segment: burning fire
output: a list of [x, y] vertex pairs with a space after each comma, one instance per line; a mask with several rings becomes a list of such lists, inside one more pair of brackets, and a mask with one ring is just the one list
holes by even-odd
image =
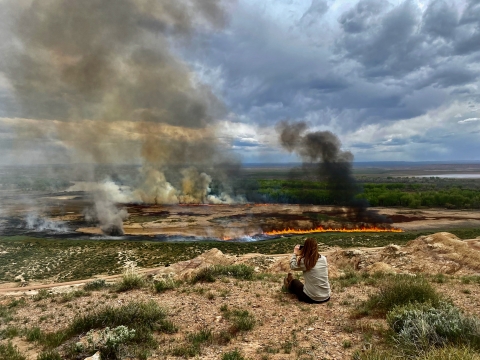
[[308, 234], [312, 233], [333, 232], [357, 233], [360, 232], [403, 232], [403, 230], [398, 228], [390, 228], [370, 227], [348, 228], [325, 228], [321, 226], [314, 229], [306, 229], [308, 230], [300, 229], [295, 229], [287, 228], [289, 229], [267, 231], [262, 234], [271, 236], [274, 235], [297, 234]]

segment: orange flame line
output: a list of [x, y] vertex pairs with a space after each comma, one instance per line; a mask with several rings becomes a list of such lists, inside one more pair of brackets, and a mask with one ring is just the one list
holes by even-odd
[[398, 228], [390, 228], [368, 227], [363, 227], [350, 229], [346, 228], [324, 228], [320, 226], [319, 228], [305, 230], [301, 229], [288, 229], [267, 231], [262, 234], [267, 235], [273, 235], [296, 234], [308, 234], [313, 233], [336, 232], [349, 233], [372, 232], [392, 232], [399, 233], [404, 231]]

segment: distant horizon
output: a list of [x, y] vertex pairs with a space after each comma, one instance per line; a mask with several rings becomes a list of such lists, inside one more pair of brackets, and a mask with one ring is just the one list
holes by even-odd
[[[371, 165], [381, 165], [385, 166], [404, 165], [449, 165], [462, 164], [466, 165], [471, 164], [480, 164], [480, 160], [430, 160], [410, 161], [394, 160], [390, 161], [353, 161], [353, 166], [365, 167]], [[38, 167], [51, 166], [136, 166], [140, 167], [143, 164], [131, 163], [54, 163], [50, 164], [46, 163], [41, 164], [18, 164], [14, 165], [10, 164], [0, 164], [0, 168], [17, 167], [33, 167], [40, 166]], [[305, 164], [301, 162], [241, 162], [242, 167], [263, 167], [267, 166], [280, 167], [293, 167]], [[314, 166], [317, 164], [313, 163], [310, 165]]]

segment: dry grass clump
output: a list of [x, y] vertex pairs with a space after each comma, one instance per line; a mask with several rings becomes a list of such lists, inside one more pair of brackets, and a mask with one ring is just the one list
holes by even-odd
[[243, 264], [236, 264], [234, 265], [216, 265], [202, 269], [196, 274], [192, 277], [191, 281], [194, 285], [198, 282], [214, 282], [217, 278], [222, 276], [245, 280], [253, 280], [254, 274], [254, 268], [250, 266]]
[[224, 360], [245, 360], [245, 359], [240, 352], [236, 349], [234, 350], [223, 354], [221, 359]]
[[447, 347], [441, 348], [431, 350], [420, 359], [423, 360], [446, 360], [444, 359], [453, 360], [480, 360], [480, 356], [479, 352], [467, 347]]
[[25, 356], [22, 355], [19, 351], [17, 347], [15, 346], [10, 342], [6, 343], [8, 344], [0, 344], [0, 360], [26, 360]]
[[53, 350], [48, 350], [41, 353], [37, 356], [37, 360], [63, 360], [61, 356], [57, 351]]
[[[131, 330], [133, 330], [134, 336], [128, 338], [128, 341], [120, 347], [104, 347], [103, 359], [115, 359], [119, 356], [118, 351], [127, 349], [129, 353], [136, 353], [141, 359], [140, 353], [148, 354], [149, 349], [155, 348], [157, 344], [153, 337], [153, 331], [158, 331], [168, 333], [172, 333], [177, 331], [176, 326], [166, 319], [166, 313], [155, 301], [145, 302], [141, 302], [133, 301], [123, 306], [117, 307], [107, 306], [86, 314], [76, 315], [69, 327], [50, 333], [44, 333], [40, 329], [35, 327], [24, 332], [27, 340], [36, 342], [48, 349], [52, 350], [63, 344], [73, 337], [93, 330], [106, 331], [106, 328], [127, 327]], [[87, 356], [92, 354], [87, 352], [70, 347], [70, 351], [65, 355], [65, 359], [75, 359], [80, 356]]]
[[145, 281], [144, 277], [140, 275], [136, 272], [134, 267], [128, 267], [123, 274], [121, 280], [117, 283], [116, 288], [116, 292], [122, 292], [141, 288], [145, 285]]
[[96, 291], [101, 290], [107, 287], [106, 281], [103, 279], [95, 279], [95, 280], [88, 282], [83, 286], [83, 289], [86, 291]]
[[153, 285], [156, 292], [160, 293], [165, 291], [170, 290], [177, 288], [180, 284], [181, 283], [177, 281], [169, 278], [170, 279], [160, 280], [155, 280]]
[[397, 275], [385, 277], [378, 285], [379, 289], [378, 292], [370, 296], [369, 299], [359, 305], [356, 310], [354, 316], [365, 316], [369, 315], [384, 316], [395, 307], [409, 304], [410, 303], [429, 303], [433, 305], [437, 305], [441, 301], [441, 297], [429, 282], [422, 276]]

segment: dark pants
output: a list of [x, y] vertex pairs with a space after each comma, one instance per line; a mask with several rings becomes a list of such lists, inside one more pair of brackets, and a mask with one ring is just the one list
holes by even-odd
[[326, 302], [330, 300], [330, 298], [321, 301], [317, 301], [313, 300], [307, 295], [303, 292], [304, 284], [300, 281], [297, 279], [295, 279], [291, 281], [288, 289], [290, 293], [295, 294], [300, 301], [313, 304], [322, 303]]

